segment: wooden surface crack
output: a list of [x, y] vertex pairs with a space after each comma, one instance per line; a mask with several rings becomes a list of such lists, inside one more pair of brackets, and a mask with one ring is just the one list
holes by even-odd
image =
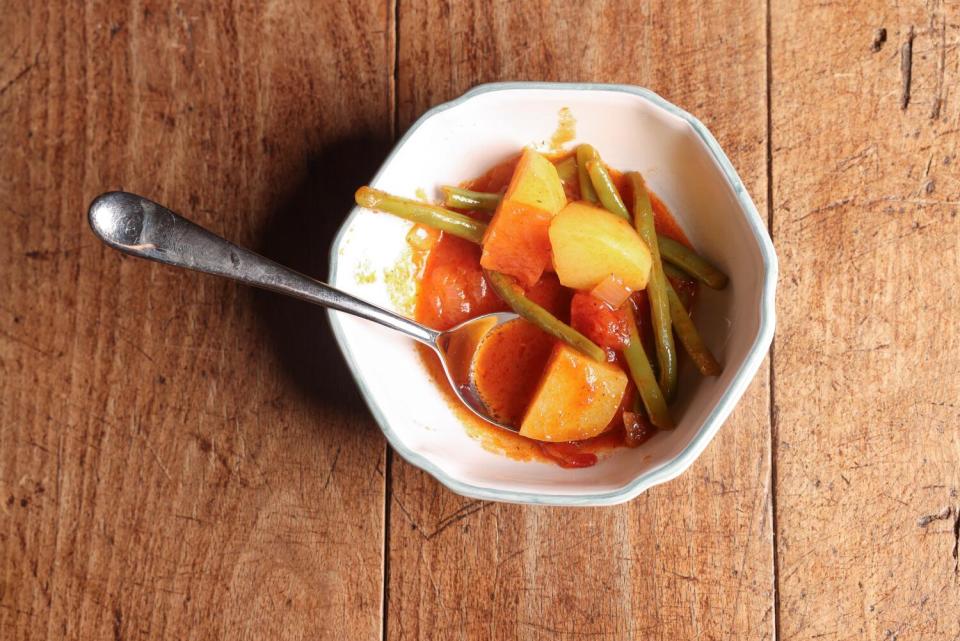
[[912, 69], [913, 45], [915, 34], [913, 26], [910, 26], [906, 39], [901, 48], [901, 75], [902, 87], [900, 104], [902, 110], [906, 110], [909, 105], [911, 97]]
[[0, 88], [0, 96], [4, 95], [8, 90], [25, 77], [36, 67], [39, 61], [39, 53], [37, 53], [32, 62], [28, 64], [9, 81]]

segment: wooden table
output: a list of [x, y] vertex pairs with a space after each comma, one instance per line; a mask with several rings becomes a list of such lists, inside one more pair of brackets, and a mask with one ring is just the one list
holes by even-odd
[[[0, 491], [0, 636], [4, 639], [771, 639], [960, 639], [960, 378], [960, 157], [960, 5], [956, 0], [843, 2], [654, 0], [613, 8], [599, 2], [547, 3], [346, 0], [37, 2], [6, 2], [0, 20]], [[550, 509], [481, 503], [455, 496], [390, 452], [360, 400], [317, 309], [213, 279], [122, 257], [98, 244], [86, 227], [85, 206], [100, 191], [119, 188], [147, 194], [227, 236], [307, 272], [323, 275], [327, 248], [357, 186], [370, 176], [396, 137], [423, 111], [481, 82], [506, 79], [609, 81], [647, 86], [701, 117], [721, 142], [768, 221], [781, 261], [776, 342], [770, 357], [727, 425], [687, 474], [618, 508]]]

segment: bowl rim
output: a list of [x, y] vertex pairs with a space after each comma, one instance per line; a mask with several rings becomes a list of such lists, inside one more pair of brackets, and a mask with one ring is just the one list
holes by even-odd
[[[568, 92], [592, 91], [617, 92], [634, 95], [686, 121], [704, 144], [733, 190], [760, 251], [764, 270], [759, 312], [760, 318], [759, 329], [743, 363], [686, 447], [672, 459], [636, 477], [616, 490], [580, 495], [555, 495], [533, 492], [485, 488], [454, 479], [424, 456], [406, 446], [390, 427], [389, 421], [369, 391], [346, 344], [339, 313], [327, 310], [329, 322], [339, 347], [370, 411], [393, 449], [408, 462], [426, 471], [451, 491], [470, 498], [521, 504], [563, 506], [609, 506], [629, 501], [652, 487], [674, 479], [690, 467], [716, 435], [756, 374], [771, 345], [775, 327], [775, 293], [778, 276], [778, 261], [773, 244], [762, 218], [732, 164], [710, 131], [694, 116], [650, 90], [639, 86], [622, 84], [512, 81], [479, 84], [453, 100], [436, 105], [421, 115], [396, 143], [371, 180], [375, 182], [404, 145], [424, 123], [436, 115], [484, 94], [522, 90], [542, 90]], [[330, 248], [329, 282], [336, 282], [339, 250], [347, 230], [362, 208], [354, 207], [339, 228]]]

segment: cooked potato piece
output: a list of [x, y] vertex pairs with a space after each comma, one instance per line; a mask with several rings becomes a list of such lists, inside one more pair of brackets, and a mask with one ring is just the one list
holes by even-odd
[[616, 413], [626, 390], [628, 380], [626, 374], [613, 364], [596, 362], [563, 343], [558, 343], [554, 348], [532, 400], [521, 425], [520, 435], [536, 440], [555, 442], [582, 440], [593, 437], [604, 431]]
[[523, 152], [503, 199], [524, 204], [546, 211], [552, 216], [559, 212], [566, 204], [566, 195], [556, 167], [543, 155], [527, 147]]
[[651, 255], [647, 246], [627, 221], [607, 211], [582, 202], [568, 204], [550, 223], [549, 234], [556, 272], [563, 286], [581, 290], [591, 290], [611, 274], [619, 278], [626, 287], [634, 291], [645, 289], [651, 266]]
[[527, 287], [533, 286], [551, 263], [550, 244], [548, 233], [550, 221], [566, 204], [565, 192], [555, 166], [542, 155], [530, 149], [525, 149], [517, 165], [509, 186], [483, 238], [483, 252], [480, 264], [487, 269], [511, 275]]

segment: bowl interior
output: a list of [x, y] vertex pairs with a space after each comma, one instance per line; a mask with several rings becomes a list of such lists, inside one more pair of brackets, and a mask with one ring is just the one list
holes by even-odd
[[[681, 395], [671, 411], [679, 422], [675, 431], [659, 433], [641, 448], [616, 450], [591, 468], [570, 470], [539, 462], [519, 462], [486, 450], [465, 432], [458, 417], [428, 375], [411, 341], [368, 322], [333, 312], [335, 329], [373, 411], [396, 449], [458, 491], [484, 497], [555, 502], [590, 502], [591, 498], [615, 496], [629, 486], [638, 491], [637, 478], [674, 475], [683, 469], [662, 473], [681, 452], [709, 438], [728, 414], [753, 373], [747, 363], [761, 330], [761, 300], [766, 272], [760, 244], [752, 227], [739, 180], [732, 183], [702, 138], [684, 118], [642, 96], [617, 90], [561, 91], [544, 87], [478, 93], [427, 116], [406, 136], [374, 180], [374, 187], [414, 198], [420, 189], [433, 199], [440, 184], [455, 184], [478, 175], [528, 145], [545, 148], [557, 126], [560, 108], [569, 108], [576, 122], [576, 141], [590, 141], [613, 168], [642, 171], [652, 189], [664, 200], [697, 249], [729, 274], [732, 283], [720, 293], [702, 287], [694, 317], [706, 341], [725, 367], [720, 378], [701, 378], [687, 360], [681, 364]], [[360, 297], [408, 315], [412, 313], [415, 268], [405, 238], [410, 224], [394, 217], [357, 208], [351, 214], [334, 248], [332, 284]]]

